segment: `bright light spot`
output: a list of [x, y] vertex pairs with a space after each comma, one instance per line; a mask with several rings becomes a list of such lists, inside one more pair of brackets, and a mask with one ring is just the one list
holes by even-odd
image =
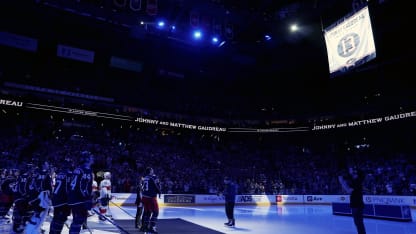
[[222, 47], [226, 42], [227, 41], [222, 41], [219, 45], [218, 47]]
[[198, 31], [194, 31], [193, 36], [195, 39], [201, 39], [202, 35], [201, 31], [197, 30]]
[[161, 28], [165, 26], [165, 22], [164, 21], [160, 21], [157, 23], [158, 27], [162, 27]]
[[212, 43], [216, 44], [220, 41], [219, 40], [217, 37], [213, 37], [212, 39]]
[[297, 25], [296, 24], [292, 24], [290, 27], [290, 31], [293, 32], [297, 31], [299, 29]]

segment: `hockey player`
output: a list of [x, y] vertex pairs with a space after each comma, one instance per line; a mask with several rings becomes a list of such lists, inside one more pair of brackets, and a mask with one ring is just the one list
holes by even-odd
[[92, 190], [92, 194], [93, 204], [92, 209], [88, 211], [88, 216], [93, 216], [94, 214], [95, 213], [91, 210], [94, 209], [99, 202], [100, 192], [99, 190], [97, 181], [95, 180], [95, 176], [93, 172], [92, 176], [93, 176]]
[[88, 210], [92, 209], [92, 180], [93, 182], [91, 165], [93, 164], [94, 160], [94, 156], [88, 151], [82, 151], [79, 156], [80, 164], [76, 166], [72, 172], [70, 184], [68, 194], [68, 205], [70, 206], [73, 218], [70, 228], [69, 233], [79, 233], [82, 226], [86, 223], [88, 215]]
[[52, 193], [51, 192], [51, 197], [53, 209], [53, 216], [52, 220], [50, 224], [50, 234], [60, 234], [67, 219], [71, 212], [70, 208], [67, 201], [71, 175], [72, 171], [69, 170], [68, 164], [65, 163], [56, 171], [55, 180]]
[[33, 194], [37, 197], [34, 199], [30, 199], [29, 203], [32, 208], [34, 213], [28, 222], [25, 228], [25, 234], [36, 234], [44, 232], [41, 228], [46, 217], [47, 216], [50, 204], [50, 195], [52, 188], [52, 179], [50, 175], [49, 165], [46, 161], [41, 167], [41, 169], [36, 169], [36, 173], [34, 175], [32, 182], [35, 188]]
[[29, 220], [33, 213], [29, 207], [29, 188], [31, 184], [32, 180], [32, 165], [28, 165], [25, 169], [22, 169], [26, 171], [19, 175], [15, 184], [13, 188], [14, 204], [12, 216], [12, 220], [13, 224], [12, 225], [13, 233], [23, 233], [24, 231], [26, 222]]
[[93, 173], [93, 179], [92, 188], [93, 198], [95, 195], [98, 199], [99, 195], [99, 191], [98, 184], [95, 178], [95, 176]]
[[[111, 214], [110, 214], [108, 209], [109, 205], [109, 201], [111, 200], [111, 173], [109, 172], [105, 172], [104, 174], [104, 178], [100, 183], [99, 187], [100, 193], [100, 199], [99, 208], [100, 214], [104, 215], [111, 218]], [[105, 218], [101, 216], [100, 219], [101, 220], [105, 220]]]
[[140, 175], [138, 179], [137, 185], [136, 188], [136, 198], [135, 203], [137, 207], [135, 218], [135, 228], [139, 228], [138, 229], [142, 228], [142, 226], [144, 227], [142, 218], [144, 207], [143, 208], [142, 197], [142, 187], [143, 177]]
[[10, 222], [10, 220], [7, 216], [8, 213], [13, 204], [13, 192], [12, 187], [16, 181], [16, 179], [10, 170], [10, 174], [7, 170], [5, 170], [0, 183], [0, 224]]
[[143, 225], [140, 231], [152, 233], [157, 233], [156, 229], [156, 225], [158, 217], [159, 212], [159, 208], [157, 200], [157, 195], [161, 196], [161, 193], [159, 180], [154, 173], [153, 168], [149, 167], [145, 171], [145, 177], [143, 178], [142, 195], [142, 201], [144, 208], [143, 217]]

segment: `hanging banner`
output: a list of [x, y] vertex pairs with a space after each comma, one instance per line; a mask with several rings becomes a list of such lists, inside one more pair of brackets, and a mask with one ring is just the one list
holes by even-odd
[[134, 60], [124, 58], [113, 56], [112, 56], [110, 60], [110, 66], [113, 67], [136, 72], [141, 72], [143, 69], [143, 65], [141, 62]]
[[28, 37], [15, 34], [6, 32], [0, 32], [0, 45], [3, 45], [20, 49], [33, 52], [36, 52], [38, 47], [38, 40], [33, 38]]
[[324, 35], [327, 49], [327, 53], [330, 75], [332, 77], [350, 70], [371, 60], [376, 58], [376, 50], [368, 7], [364, 7], [359, 11], [337, 23], [332, 25], [326, 29], [325, 28]]
[[87, 50], [68, 46], [64, 45], [58, 45], [57, 50], [57, 56], [59, 57], [76, 60], [89, 63], [93, 63], [94, 61], [94, 51]]

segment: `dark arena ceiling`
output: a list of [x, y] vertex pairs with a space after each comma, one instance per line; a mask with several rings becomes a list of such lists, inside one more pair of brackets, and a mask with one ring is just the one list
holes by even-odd
[[[17, 82], [81, 92], [113, 97], [119, 102], [149, 108], [170, 111], [190, 111], [195, 106], [219, 106], [232, 110], [238, 109], [242, 112], [266, 112], [273, 115], [299, 115], [319, 113], [328, 113], [375, 108], [389, 102], [394, 107], [414, 98], [412, 82], [408, 78], [415, 49], [413, 41], [409, 35], [411, 26], [410, 1], [378, 0], [365, 1], [357, 0], [174, 0], [49, 0], [25, 1], [5, 0], [0, 2], [0, 30], [39, 39], [39, 50], [35, 55], [0, 46], [3, 75], [2, 82], [12, 80]], [[376, 60], [344, 76], [330, 79], [323, 30], [352, 11], [361, 4], [369, 4], [377, 52]], [[94, 64], [85, 64], [69, 61], [56, 57], [56, 47], [60, 43], [96, 52]], [[143, 66], [140, 72], [129, 72], [108, 68], [110, 56], [117, 56], [137, 61]], [[206, 39], [195, 42], [190, 36], [191, 29], [202, 27]], [[221, 44], [212, 45], [207, 38], [213, 35], [219, 35]], [[289, 27], [293, 23], [298, 23], [299, 31], [291, 34]], [[159, 30], [157, 23], [163, 19], [167, 27]], [[209, 107], [201, 114], [214, 114]], [[157, 9], [149, 6], [157, 1]]]

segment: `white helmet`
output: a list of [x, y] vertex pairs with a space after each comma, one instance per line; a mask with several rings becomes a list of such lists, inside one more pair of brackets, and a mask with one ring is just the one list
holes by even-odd
[[103, 176], [104, 176], [104, 179], [111, 179], [111, 173], [109, 172], [105, 172]]

